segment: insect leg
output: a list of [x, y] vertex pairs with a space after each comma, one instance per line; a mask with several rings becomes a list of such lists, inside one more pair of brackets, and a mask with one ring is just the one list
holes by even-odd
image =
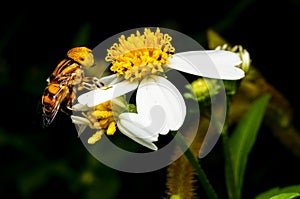
[[83, 80], [78, 87], [79, 90], [85, 89], [90, 90], [98, 88], [109, 87], [106, 84], [99, 79], [95, 77], [84, 77]]
[[72, 105], [76, 97], [76, 90], [74, 86], [71, 90], [73, 91], [71, 92], [70, 93], [69, 97], [67, 101], [66, 108], [70, 110], [74, 110], [72, 109]]

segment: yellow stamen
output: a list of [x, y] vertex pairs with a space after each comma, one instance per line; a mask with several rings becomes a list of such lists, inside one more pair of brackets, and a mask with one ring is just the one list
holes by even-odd
[[103, 111], [104, 110], [110, 110], [112, 106], [112, 104], [111, 100], [109, 100], [107, 101], [102, 103], [95, 106], [95, 110]]
[[98, 131], [91, 136], [88, 140], [88, 144], [94, 144], [101, 139], [101, 137], [103, 133], [103, 131], [101, 130], [99, 131]]
[[151, 74], [158, 74], [164, 72], [164, 66], [169, 63], [168, 58], [175, 52], [175, 48], [171, 44], [172, 37], [167, 34], [162, 34], [158, 27], [154, 33], [148, 28], [144, 28], [144, 34], [141, 35], [138, 30], [135, 35], [133, 34], [126, 38], [123, 34], [119, 39], [119, 43], [115, 43], [111, 48], [107, 50], [108, 52], [105, 58], [106, 62], [112, 62], [111, 71], [115, 73], [119, 76], [124, 76], [124, 78], [130, 81], [139, 80], [144, 77]]
[[109, 124], [109, 119], [101, 119], [99, 122], [101, 128], [107, 128]]
[[98, 130], [97, 131], [97, 132], [91, 136], [88, 140], [89, 145], [90, 144], [94, 144], [101, 139], [101, 137], [105, 131], [107, 135], [113, 135], [116, 131], [116, 123], [112, 109], [112, 102], [113, 101], [109, 100], [105, 102], [95, 106], [93, 111], [88, 111], [87, 114], [83, 114], [90, 122], [90, 128]]
[[115, 122], [111, 122], [108, 127], [107, 129], [107, 133], [106, 131], [107, 135], [113, 135], [115, 133], [116, 129], [116, 123]]
[[92, 128], [96, 129], [100, 129], [101, 127], [100, 122], [95, 121], [92, 126]]
[[103, 119], [108, 118], [112, 116], [113, 116], [113, 115], [112, 111], [102, 111], [96, 110], [91, 114], [98, 119]]

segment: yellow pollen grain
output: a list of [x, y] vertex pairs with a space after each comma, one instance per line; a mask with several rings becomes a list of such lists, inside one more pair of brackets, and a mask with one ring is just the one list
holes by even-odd
[[98, 131], [91, 136], [88, 140], [88, 142], [87, 140], [88, 144], [94, 144], [101, 139], [101, 137], [103, 133], [103, 131], [99, 130], [101, 131]]
[[99, 122], [100, 127], [103, 128], [107, 128], [109, 124], [109, 119], [101, 119]]
[[112, 111], [104, 111], [96, 110], [91, 114], [98, 119], [105, 119], [113, 116], [113, 115]]
[[102, 103], [95, 106], [95, 110], [103, 111], [105, 110], [108, 111], [106, 110], [111, 110], [112, 106], [112, 101], [110, 100], [107, 101]]
[[85, 116], [91, 123], [89, 128], [95, 129], [98, 131], [88, 139], [88, 144], [93, 144], [97, 142], [101, 137], [104, 132], [106, 132], [108, 136], [109, 135], [113, 135], [116, 131], [116, 123], [114, 119], [114, 114], [112, 110], [112, 100], [108, 100], [108, 101], [102, 103], [95, 106], [93, 111], [89, 111]]
[[108, 125], [107, 132], [106, 131], [107, 135], [113, 135], [115, 133], [116, 129], [116, 123], [114, 122], [110, 122], [109, 127]]
[[[160, 73], [164, 71], [163, 66], [169, 63], [168, 58], [175, 52], [175, 48], [171, 44], [172, 37], [167, 34], [161, 33], [158, 27], [154, 33], [149, 28], [145, 28], [142, 35], [138, 30], [136, 34], [132, 34], [126, 38], [123, 34], [119, 39], [119, 43], [114, 43], [112, 47], [107, 50], [107, 55], [104, 59], [108, 62], [112, 62], [111, 71], [117, 74], [117, 76], [124, 76], [124, 78], [131, 81], [138, 80], [148, 75], [152, 74], [156, 74]], [[150, 67], [158, 65], [160, 67]]]

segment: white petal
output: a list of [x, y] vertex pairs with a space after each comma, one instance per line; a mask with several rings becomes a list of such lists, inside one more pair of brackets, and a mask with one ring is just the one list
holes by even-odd
[[[140, 138], [153, 142], [153, 141], [157, 141], [157, 140], [159, 133], [155, 130], [154, 132], [151, 127], [151, 123], [152, 123], [148, 118], [140, 116], [139, 114], [133, 113], [122, 113], [119, 117], [119, 119], [120, 123], [128, 129], [132, 129], [133, 135]], [[139, 131], [136, 131], [136, 129], [139, 129]]]
[[[184, 121], [186, 114], [186, 106], [183, 98], [181, 94], [175, 86], [171, 82], [164, 78], [159, 76], [150, 76], [143, 80], [140, 84], [137, 91], [136, 102], [137, 106], [137, 110], [139, 114], [146, 115], [150, 113], [155, 106], [159, 106], [164, 110], [164, 114], [158, 115], [157, 116], [161, 121], [167, 120], [167, 125], [170, 130], [178, 130], [182, 125]], [[169, 132], [163, 132], [160, 134], [165, 134]]]
[[74, 124], [77, 124], [77, 127], [76, 125], [78, 135], [79, 137], [90, 123], [90, 121], [86, 118], [73, 115], [71, 115], [71, 119]]
[[152, 130], [154, 129], [148, 127], [151, 126], [151, 121], [147, 120], [143, 117], [142, 117], [135, 113], [123, 113], [119, 116], [119, 120], [117, 123], [118, 128], [122, 133], [138, 143], [153, 150], [157, 150], [157, 149], [156, 145], [152, 143], [158, 140], [158, 133]]
[[79, 103], [78, 103], [74, 105], [73, 104], [72, 109], [75, 111], [86, 111], [90, 108], [86, 105], [84, 105]]
[[128, 81], [123, 81], [121, 82], [111, 86], [111, 88], [105, 89], [95, 89], [86, 93], [83, 94], [78, 97], [78, 102], [81, 104], [86, 105], [90, 107], [100, 104], [108, 100], [118, 97], [136, 89], [138, 85], [138, 82], [132, 82], [132, 83]]
[[221, 50], [208, 50], [204, 51], [189, 51], [185, 52], [175, 53], [172, 58], [169, 59], [170, 63], [168, 67], [184, 72], [195, 75], [205, 77], [218, 79], [231, 80], [235, 80], [243, 78], [245, 76], [244, 71], [236, 66], [241, 64], [241, 60], [239, 56], [235, 53], [229, 51]]
[[100, 80], [106, 84], [106, 85], [110, 85], [115, 84], [119, 82], [120, 82], [121, 78], [117, 77], [116, 74], [112, 74], [112, 75], [105, 76], [100, 79]]
[[86, 118], [73, 115], [71, 115], [71, 119], [74, 124], [80, 124], [89, 125], [90, 123], [90, 121]]

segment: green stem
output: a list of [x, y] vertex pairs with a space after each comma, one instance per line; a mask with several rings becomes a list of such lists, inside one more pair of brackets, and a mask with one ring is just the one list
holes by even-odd
[[218, 199], [218, 197], [215, 191], [209, 182], [209, 181], [206, 175], [199, 162], [195, 157], [191, 151], [187, 146], [182, 135], [178, 132], [173, 132], [173, 135], [177, 141], [182, 150], [186, 150], [185, 153], [184, 153], [187, 158], [188, 159], [195, 170], [200, 181], [200, 182], [204, 189], [209, 199]]

